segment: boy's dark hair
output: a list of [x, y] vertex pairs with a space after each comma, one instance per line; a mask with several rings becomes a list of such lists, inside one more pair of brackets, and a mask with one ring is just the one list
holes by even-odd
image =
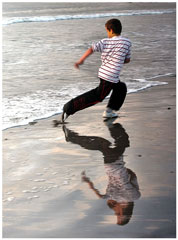
[[111, 28], [115, 34], [120, 34], [122, 31], [122, 25], [120, 21], [121, 20], [115, 19], [111, 19], [107, 21], [105, 25], [105, 26], [110, 32]]

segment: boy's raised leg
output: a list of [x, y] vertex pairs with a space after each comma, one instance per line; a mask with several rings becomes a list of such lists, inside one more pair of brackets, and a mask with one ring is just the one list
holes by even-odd
[[68, 118], [69, 115], [73, 115], [76, 112], [94, 105], [98, 103], [98, 102], [102, 102], [105, 97], [110, 93], [113, 84], [109, 82], [105, 81], [101, 79], [100, 84], [99, 86], [73, 99], [72, 99], [64, 105], [63, 109], [63, 113], [62, 118], [66, 117], [65, 116], [64, 114], [66, 113]]

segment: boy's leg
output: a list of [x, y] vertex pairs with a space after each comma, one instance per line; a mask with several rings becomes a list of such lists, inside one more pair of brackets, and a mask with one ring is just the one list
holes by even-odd
[[70, 100], [69, 102], [64, 105], [63, 110], [68, 116], [73, 114], [76, 112], [91, 106], [97, 103], [102, 101], [110, 92], [113, 86], [113, 83], [100, 79], [100, 85], [96, 88], [85, 93], [75, 98]]
[[113, 110], [118, 111], [120, 109], [124, 102], [127, 92], [127, 88], [125, 83], [121, 82], [118, 83], [113, 85], [113, 90], [108, 103], [107, 107]]

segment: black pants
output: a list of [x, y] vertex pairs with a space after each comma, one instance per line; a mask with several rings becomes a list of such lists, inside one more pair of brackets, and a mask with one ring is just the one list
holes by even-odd
[[106, 81], [100, 78], [100, 82], [99, 86], [73, 99], [72, 99], [64, 105], [63, 110], [68, 114], [66, 115], [71, 115], [75, 113], [76, 112], [96, 104], [96, 103], [101, 102], [104, 100], [104, 99], [110, 92], [112, 89], [112, 93], [109, 100], [107, 107], [111, 108], [113, 110], [119, 110], [121, 107], [124, 101], [126, 96], [127, 90], [126, 84], [122, 82], [114, 83]]

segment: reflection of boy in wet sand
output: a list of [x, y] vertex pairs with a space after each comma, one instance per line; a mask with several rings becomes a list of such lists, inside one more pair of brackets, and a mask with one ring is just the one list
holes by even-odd
[[91, 150], [98, 150], [103, 153], [106, 172], [108, 176], [108, 185], [106, 190], [106, 194], [102, 195], [94, 186], [93, 182], [86, 176], [85, 172], [82, 173], [82, 180], [88, 183], [90, 188], [95, 192], [98, 197], [105, 199], [107, 199], [107, 203], [110, 208], [114, 210], [114, 211], [117, 216], [117, 224], [124, 225], [128, 223], [132, 215], [134, 204], [134, 200], [139, 199], [140, 195], [136, 174], [129, 169], [124, 166], [123, 155], [126, 147], [129, 147], [129, 137], [124, 128], [118, 123], [109, 126], [109, 130], [111, 135], [114, 139], [114, 147], [109, 141], [105, 139], [100, 137], [90, 136], [80, 136], [72, 131], [63, 126], [63, 129], [65, 134], [66, 140], [79, 145], [86, 149]]

